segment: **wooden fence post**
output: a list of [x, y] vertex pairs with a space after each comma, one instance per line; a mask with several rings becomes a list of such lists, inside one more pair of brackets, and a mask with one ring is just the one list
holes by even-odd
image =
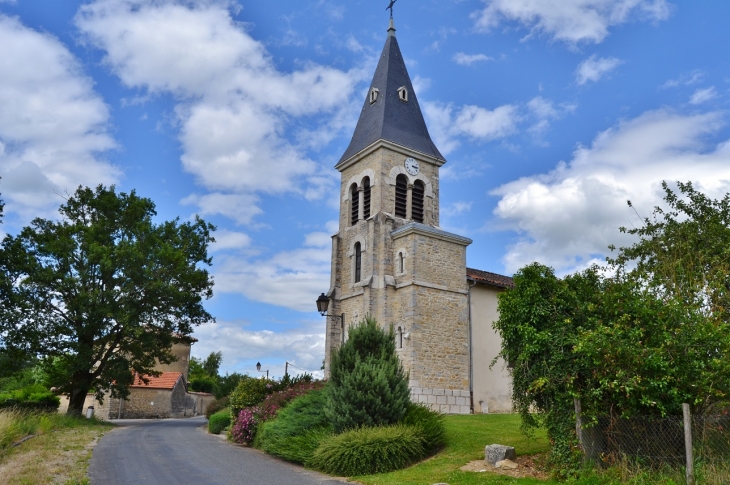
[[693, 460], [693, 451], [692, 428], [692, 421], [690, 409], [690, 405], [686, 403], [683, 404], [684, 426], [686, 457], [686, 480], [688, 485], [694, 485], [695, 483]]

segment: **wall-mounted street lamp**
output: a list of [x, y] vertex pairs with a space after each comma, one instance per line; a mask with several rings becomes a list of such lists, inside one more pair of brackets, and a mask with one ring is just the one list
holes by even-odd
[[261, 363], [259, 362], [257, 362], [256, 367], [257, 371], [262, 373], [265, 372], [266, 372], [266, 377], [268, 381], [269, 375], [269, 370], [261, 371]]
[[322, 316], [339, 318], [341, 327], [342, 342], [344, 342], [344, 313], [340, 315], [333, 315], [327, 314], [327, 312], [330, 300], [323, 292], [316, 301], [318, 311]]

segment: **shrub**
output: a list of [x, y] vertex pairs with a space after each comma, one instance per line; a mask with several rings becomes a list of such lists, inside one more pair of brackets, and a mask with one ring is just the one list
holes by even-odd
[[324, 389], [319, 389], [310, 392], [293, 400], [289, 405], [278, 413], [276, 419], [263, 424], [256, 436], [255, 445], [267, 453], [298, 464], [307, 464], [322, 440], [332, 435], [332, 430], [329, 420], [324, 413], [324, 406], [327, 400]]
[[21, 389], [2, 394], [0, 394], [0, 408], [14, 408], [31, 410], [50, 411], [54, 411], [60, 406], [60, 399], [42, 385], [32, 385]]
[[229, 427], [232, 419], [231, 414], [229, 409], [224, 409], [210, 416], [208, 424], [208, 428], [210, 433], [215, 434], [220, 434], [224, 430]]
[[243, 408], [238, 414], [234, 424], [231, 430], [231, 436], [236, 443], [244, 444], [248, 444], [252, 443], [255, 437], [258, 421], [255, 415], [253, 408]]
[[446, 444], [446, 433], [443, 415], [432, 410], [421, 404], [411, 403], [408, 407], [406, 414], [401, 423], [405, 425], [417, 428], [426, 453], [431, 454]]
[[206, 418], [210, 419], [211, 416], [219, 411], [220, 411], [229, 407], [229, 401], [230, 401], [228, 397], [224, 397], [214, 401], [210, 403], [206, 409], [205, 414]]
[[349, 476], [364, 475], [389, 472], [403, 468], [419, 460], [425, 456], [425, 451], [417, 427], [401, 425], [356, 429], [323, 440], [310, 461], [309, 465], [321, 471], [340, 476]]
[[234, 416], [238, 415], [242, 409], [257, 405], [262, 402], [266, 395], [268, 390], [272, 387], [271, 383], [267, 380], [254, 378], [247, 376], [243, 376], [230, 397], [230, 405], [233, 412]]
[[403, 418], [410, 400], [410, 393], [406, 376], [395, 352], [395, 337], [392, 325], [387, 333], [380, 328], [374, 319], [368, 318], [356, 326], [351, 327], [348, 341], [332, 353], [326, 412], [336, 433], [349, 429], [395, 424]]
[[189, 384], [189, 390], [195, 392], [202, 392], [212, 394], [215, 392], [216, 385], [216, 381], [214, 378], [207, 376], [201, 377], [195, 377], [190, 379]]

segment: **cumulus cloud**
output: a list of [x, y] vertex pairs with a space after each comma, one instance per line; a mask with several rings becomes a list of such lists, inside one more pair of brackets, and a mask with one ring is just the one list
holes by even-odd
[[704, 78], [706, 72], [699, 70], [695, 70], [688, 73], [685, 73], [679, 76], [678, 78], [669, 80], [660, 87], [663, 88], [673, 88], [681, 86], [687, 86], [695, 84], [699, 82]]
[[492, 60], [494, 59], [484, 54], [475, 54], [471, 55], [460, 52], [454, 55], [453, 59], [457, 64], [470, 66], [471, 65], [478, 62], [483, 62]]
[[576, 71], [576, 80], [577, 84], [582, 85], [588, 82], [597, 82], [605, 75], [623, 63], [624, 62], [617, 58], [599, 58], [594, 54], [579, 65]]
[[477, 29], [484, 31], [492, 30], [504, 22], [516, 22], [529, 29], [531, 34], [541, 34], [549, 36], [554, 40], [560, 41], [573, 45], [580, 43], [600, 43], [608, 36], [610, 28], [633, 20], [657, 21], [667, 19], [671, 12], [670, 5], [664, 0], [482, 0], [486, 4], [483, 9], [473, 14]]
[[279, 253], [269, 257], [257, 258], [227, 254], [217, 256], [214, 272], [217, 292], [241, 294], [252, 300], [306, 312], [313, 310], [313, 296], [325, 291], [330, 287], [330, 272], [331, 240], [329, 235], [324, 233], [315, 233], [306, 235], [304, 247]]
[[[287, 134], [296, 118], [321, 116], [325, 133], [333, 128], [326, 120], [339, 119], [338, 129], [348, 125], [335, 114], [350, 102], [356, 83], [365, 78], [363, 69], [344, 71], [310, 63], [292, 72], [279, 72], [262, 43], [254, 39], [231, 16], [232, 3], [225, 0], [160, 0], [153, 2], [138, 0], [97, 0], [81, 7], [74, 21], [87, 41], [105, 52], [105, 63], [127, 87], [141, 89], [150, 94], [171, 94], [178, 100], [175, 112], [180, 128], [183, 167], [205, 188], [216, 193], [210, 196], [192, 197], [189, 201], [200, 204], [201, 211], [232, 216], [239, 223], [249, 223], [260, 211], [254, 194], [294, 192], [311, 197], [321, 196], [321, 190], [308, 191], [311, 180], [316, 186], [321, 180], [317, 176], [318, 164], [302, 154], [300, 147], [293, 145]], [[225, 200], [244, 196], [249, 204], [242, 216], [233, 215]]]
[[661, 181], [693, 181], [699, 189], [716, 198], [730, 190], [730, 141], [714, 147], [705, 147], [706, 136], [717, 133], [724, 124], [723, 115], [715, 112], [685, 116], [665, 109], [646, 113], [599, 134], [590, 147], [578, 147], [569, 163], [560, 162], [552, 172], [523, 178], [500, 187], [491, 193], [501, 197], [494, 213], [502, 227], [516, 231], [519, 235], [519, 241], [509, 247], [503, 261], [508, 271], [512, 272], [534, 260], [550, 265], [564, 273], [584, 267], [592, 261], [602, 261], [612, 243], [618, 246], [630, 243], [628, 236], [619, 234], [618, 227], [641, 223], [625, 202], [630, 199], [642, 217], [648, 216], [653, 208], [661, 203]]
[[248, 322], [222, 321], [206, 324], [196, 328], [194, 334], [199, 341], [192, 348], [193, 357], [205, 358], [212, 352], [220, 351], [224, 354], [220, 372], [237, 372], [252, 375], [256, 374], [255, 363], [260, 360], [263, 368], [269, 370], [271, 377], [284, 375], [284, 362], [287, 361], [297, 367], [289, 369], [290, 374], [297, 374], [306, 370], [318, 377], [323, 377], [319, 370], [325, 353], [325, 320], [321, 322], [304, 322], [294, 328], [280, 331], [266, 330], [251, 330]]
[[53, 36], [30, 29], [15, 19], [0, 15], [0, 44], [4, 47], [0, 59], [0, 169], [3, 196], [7, 202], [6, 213], [12, 222], [23, 224], [33, 217], [51, 215], [61, 202], [60, 193], [74, 190], [79, 185], [111, 184], [117, 181], [120, 174], [119, 170], [101, 158], [104, 152], [115, 147], [115, 142], [108, 132], [109, 109], [95, 92], [92, 80], [84, 74], [78, 62], [64, 45]]
[[701, 89], [696, 90], [693, 94], [690, 99], [690, 103], [694, 105], [698, 105], [711, 100], [717, 96], [717, 92], [714, 86], [709, 88]]

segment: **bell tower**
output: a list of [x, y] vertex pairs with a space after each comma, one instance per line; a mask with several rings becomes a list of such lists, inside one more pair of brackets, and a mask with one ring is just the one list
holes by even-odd
[[466, 248], [472, 240], [439, 229], [439, 169], [447, 162], [431, 139], [395, 35], [396, 29], [391, 18], [387, 38], [350, 144], [335, 167], [341, 174], [339, 232], [333, 236], [331, 283], [328, 295], [332, 315], [343, 315], [342, 321], [336, 318], [327, 318], [325, 372], [328, 377], [331, 351], [347, 339], [347, 328], [369, 315], [375, 317], [383, 327], [394, 326], [397, 336], [396, 347], [405, 369], [409, 372], [413, 399], [431, 404], [433, 408], [443, 412], [469, 412], [469, 403], [463, 401], [469, 394], [469, 341], [466, 266]]

